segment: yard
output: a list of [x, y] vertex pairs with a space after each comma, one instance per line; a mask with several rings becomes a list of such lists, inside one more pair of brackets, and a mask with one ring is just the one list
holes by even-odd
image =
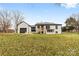
[[59, 56], [75, 56], [73, 55], [78, 56], [79, 56], [79, 34], [77, 33], [68, 33], [58, 34], [52, 35], [38, 34], [27, 34], [29, 35], [23, 34], [7, 34], [3, 33], [5, 34], [0, 34], [0, 55], [3, 56], [47, 56], [45, 55], [50, 56], [56, 56], [54, 55]]

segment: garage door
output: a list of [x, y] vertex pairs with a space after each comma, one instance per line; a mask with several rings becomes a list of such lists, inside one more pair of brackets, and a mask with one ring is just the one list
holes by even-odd
[[27, 32], [27, 28], [20, 28], [20, 33], [24, 33]]

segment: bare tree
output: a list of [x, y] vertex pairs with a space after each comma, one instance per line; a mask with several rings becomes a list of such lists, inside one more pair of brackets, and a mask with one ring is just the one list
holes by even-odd
[[3, 9], [1, 10], [0, 11], [0, 25], [3, 30], [3, 32], [8, 32], [8, 29], [11, 25], [11, 20], [12, 18], [11, 11]]
[[23, 21], [24, 17], [24, 16], [20, 11], [16, 11], [15, 9], [15, 11], [3, 9], [1, 9], [0, 12], [0, 27], [3, 31], [4, 32], [8, 32], [8, 30], [11, 26], [12, 25], [11, 21], [13, 21], [14, 26], [15, 24], [15, 28], [16, 34], [18, 29], [18, 24]]
[[18, 24], [23, 21], [24, 17], [24, 15], [19, 11], [13, 11], [13, 16], [15, 27], [16, 34], [18, 29]]

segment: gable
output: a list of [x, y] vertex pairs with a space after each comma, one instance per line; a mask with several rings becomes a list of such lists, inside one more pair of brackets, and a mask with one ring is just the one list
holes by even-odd
[[32, 27], [30, 25], [24, 22], [21, 23], [17, 26], [23, 28], [28, 27]]

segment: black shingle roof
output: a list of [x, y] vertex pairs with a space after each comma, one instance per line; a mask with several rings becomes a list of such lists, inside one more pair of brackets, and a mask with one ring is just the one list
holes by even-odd
[[41, 22], [39, 23], [34, 24], [37, 25], [61, 25], [63, 24], [58, 24], [50, 22]]

